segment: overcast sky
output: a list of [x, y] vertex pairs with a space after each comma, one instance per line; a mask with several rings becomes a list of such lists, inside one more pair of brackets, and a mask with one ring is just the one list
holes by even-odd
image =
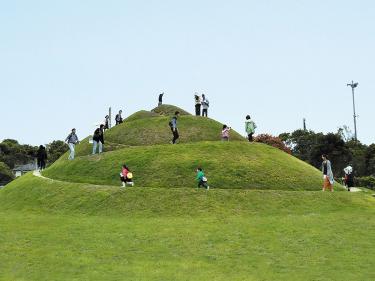
[[375, 142], [374, 125], [375, 93], [375, 1], [291, 1], [235, 1], [171, 1], [164, 0], [152, 1], [95, 1], [91, 0], [37, 1], [0, 1], [0, 87], [2, 128], [0, 132], [0, 139], [13, 138], [23, 143], [44, 144], [56, 139], [64, 139], [72, 127], [76, 127], [80, 138], [92, 133], [95, 124], [103, 119], [109, 106], [116, 110], [122, 108], [127, 115], [142, 109], [150, 110], [157, 105], [157, 96], [162, 90], [166, 93], [164, 102], [179, 106], [189, 111], [194, 112], [193, 92], [206, 93], [211, 103], [209, 116], [233, 127], [243, 134], [244, 118], [249, 113], [258, 125], [257, 133], [269, 133], [275, 135], [302, 127], [302, 119], [306, 118], [308, 128], [315, 131], [334, 132], [342, 125], [353, 127], [351, 89], [345, 85], [353, 79], [359, 83], [356, 94], [359, 139], [366, 144]]

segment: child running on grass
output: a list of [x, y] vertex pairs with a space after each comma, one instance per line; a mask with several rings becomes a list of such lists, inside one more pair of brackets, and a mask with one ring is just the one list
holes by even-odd
[[202, 168], [199, 167], [197, 170], [197, 176], [196, 178], [198, 182], [198, 188], [202, 187], [202, 186], [208, 190], [209, 190], [209, 187], [207, 183], [207, 178], [206, 178], [204, 173], [202, 169]]
[[120, 174], [122, 185], [122, 187], [126, 187], [126, 184], [128, 184], [132, 186], [134, 186], [133, 179], [132, 181], [133, 176], [126, 164], [125, 163], [122, 167], [122, 170]]
[[222, 139], [222, 141], [229, 141], [230, 133], [231, 128], [229, 127], [226, 126], [228, 125], [223, 125], [223, 128], [221, 133]]

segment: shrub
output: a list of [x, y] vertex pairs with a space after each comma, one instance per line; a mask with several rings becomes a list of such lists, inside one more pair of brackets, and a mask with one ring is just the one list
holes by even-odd
[[356, 177], [355, 180], [355, 186], [364, 187], [372, 189], [375, 189], [375, 177], [373, 176], [367, 176], [365, 177]]
[[291, 154], [291, 151], [279, 137], [277, 137], [267, 134], [261, 134], [256, 137], [255, 136], [255, 141], [258, 142], [266, 144], [277, 148], [289, 154]]

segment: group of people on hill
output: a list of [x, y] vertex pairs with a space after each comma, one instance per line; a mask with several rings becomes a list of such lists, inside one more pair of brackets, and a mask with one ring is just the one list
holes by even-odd
[[[104, 140], [104, 134], [105, 130], [109, 129], [109, 117], [107, 114], [103, 123], [94, 132], [92, 140], [93, 140], [93, 145], [92, 154], [101, 153], [103, 152]], [[328, 159], [327, 155], [322, 155], [323, 191], [329, 190], [333, 191], [334, 180], [331, 163]], [[195, 97], [195, 110], [196, 116], [208, 116], [209, 101], [203, 93], [201, 98], [196, 92]], [[178, 126], [178, 120], [181, 113], [177, 110], [169, 123], [172, 134], [171, 144], [176, 144], [180, 136]], [[79, 140], [74, 127], [65, 140], [69, 146], [70, 152], [68, 160], [73, 160], [75, 156], [75, 147], [79, 142]], [[122, 183], [122, 187], [129, 185], [134, 186], [133, 175], [128, 166], [124, 164], [121, 169], [120, 178]], [[251, 118], [248, 114], [245, 121], [245, 129], [249, 143], [254, 140], [253, 136], [257, 127], [255, 123]], [[202, 168], [198, 167], [196, 171], [196, 179], [199, 187], [203, 187], [209, 190], [208, 181]], [[45, 163], [47, 158], [47, 154], [44, 147], [40, 145], [38, 152], [38, 168], [42, 171], [45, 167]], [[348, 188], [349, 192], [352, 185], [353, 187], [353, 170], [350, 166], [344, 169], [345, 175], [345, 184]], [[231, 126], [223, 125], [221, 136], [222, 141], [227, 142], [230, 138]], [[122, 111], [121, 109], [115, 117], [116, 125], [123, 124]], [[162, 105], [164, 93], [159, 95], [158, 106]]]
[[195, 103], [195, 115], [198, 116], [203, 116], [208, 117], [208, 110], [210, 105], [209, 101], [206, 97], [205, 94], [202, 94], [201, 97], [197, 94], [199, 93], [195, 93], [194, 97]]

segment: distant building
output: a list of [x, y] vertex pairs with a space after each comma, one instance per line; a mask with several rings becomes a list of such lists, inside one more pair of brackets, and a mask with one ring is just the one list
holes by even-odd
[[30, 164], [22, 165], [18, 166], [13, 169], [13, 173], [15, 174], [15, 177], [19, 177], [26, 173], [31, 171], [35, 171], [37, 168], [37, 167], [36, 163], [28, 163]]

